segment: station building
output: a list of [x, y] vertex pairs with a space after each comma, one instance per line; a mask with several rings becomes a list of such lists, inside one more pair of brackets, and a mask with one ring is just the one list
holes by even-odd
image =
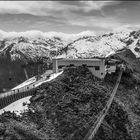
[[106, 70], [105, 59], [96, 59], [98, 58], [94, 59], [79, 59], [63, 58], [53, 58], [53, 72], [56, 73], [57, 73], [63, 69], [63, 68], [70, 67], [84, 66], [88, 67], [88, 68], [92, 73], [92, 74], [101, 79], [103, 79], [104, 78], [106, 74]]

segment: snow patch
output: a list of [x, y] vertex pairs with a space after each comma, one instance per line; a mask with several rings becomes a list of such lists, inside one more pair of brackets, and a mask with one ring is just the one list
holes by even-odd
[[[30, 101], [29, 101], [32, 96], [27, 96], [27, 97], [20, 99], [16, 101], [4, 108], [0, 110], [0, 114], [4, 113], [4, 111], [7, 111], [14, 112], [18, 115], [20, 115], [20, 113], [21, 113], [28, 109], [28, 106], [26, 105], [23, 106], [23, 103], [28, 103], [29, 105]], [[39, 83], [35, 84], [35, 88], [36, 87], [42, 84], [50, 81], [54, 79], [63, 73], [63, 71], [60, 71], [62, 72], [52, 74], [51, 73], [50, 78], [44, 81], [40, 81]], [[17, 87], [19, 88], [24, 86], [28, 84], [26, 83], [30, 84], [30, 82], [34, 79], [32, 78], [30, 79], [25, 82], [24, 81], [24, 85], [23, 83], [19, 86], [18, 86], [12, 89], [17, 89]]]
[[36, 81], [36, 79], [37, 78], [33, 77], [29, 79], [17, 86], [12, 89], [13, 90], [18, 89], [25, 86], [30, 84]]
[[136, 45], [139, 39], [136, 39], [136, 41], [135, 39], [133, 43], [129, 45], [129, 49], [134, 53], [137, 58], [139, 58], [140, 57], [140, 53], [135, 51]]
[[44, 81], [42, 81], [37, 84], [35, 84], [35, 88], [36, 87], [42, 84], [50, 81], [54, 79], [63, 73], [63, 71], [62, 71], [58, 73], [54, 73], [50, 75], [50, 78]]
[[32, 97], [30, 96], [23, 98], [16, 101], [4, 108], [0, 110], [0, 114], [4, 113], [6, 111], [14, 112], [18, 115], [21, 115], [19, 114], [26, 110], [28, 109], [27, 105], [23, 106], [23, 103], [28, 103], [28, 104], [31, 102], [28, 100]]
[[111, 51], [110, 53], [105, 56], [106, 59], [108, 57], [115, 54], [115, 51]]

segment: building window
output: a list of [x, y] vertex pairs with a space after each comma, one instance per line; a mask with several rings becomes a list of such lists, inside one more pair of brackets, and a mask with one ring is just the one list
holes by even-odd
[[13, 80], [11, 79], [13, 78], [9, 78], [9, 81]]
[[98, 66], [94, 66], [95, 68], [95, 70], [100, 70], [100, 67]]
[[86, 66], [89, 68], [93, 68], [95, 66]]
[[69, 67], [74, 67], [74, 64], [70, 64]]
[[86, 67], [88, 65], [86, 64], [82, 64], [83, 67]]
[[58, 68], [61, 69], [66, 66], [64, 65], [59, 65]]

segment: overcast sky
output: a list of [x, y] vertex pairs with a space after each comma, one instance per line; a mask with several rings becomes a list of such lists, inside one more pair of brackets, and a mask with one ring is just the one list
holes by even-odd
[[0, 1], [0, 29], [6, 31], [15, 31], [17, 32], [31, 30], [40, 30], [44, 32], [52, 31], [68, 33], [77, 33], [88, 30], [93, 31], [98, 34], [104, 32], [113, 30], [119, 27], [127, 27], [140, 28], [140, 2], [138, 1], [101, 1]]

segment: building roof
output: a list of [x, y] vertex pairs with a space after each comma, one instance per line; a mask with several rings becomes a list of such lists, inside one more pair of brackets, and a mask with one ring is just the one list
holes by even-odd
[[[85, 58], [87, 59], [81, 58], [83, 59], [79, 58], [54, 58], [52, 59], [61, 60], [70, 61], [74, 60], [79, 61], [99, 61], [103, 60], [103, 58], [99, 59], [101, 58], [95, 58], [89, 59]], [[105, 59], [104, 58], [104, 60], [105, 60]]]

